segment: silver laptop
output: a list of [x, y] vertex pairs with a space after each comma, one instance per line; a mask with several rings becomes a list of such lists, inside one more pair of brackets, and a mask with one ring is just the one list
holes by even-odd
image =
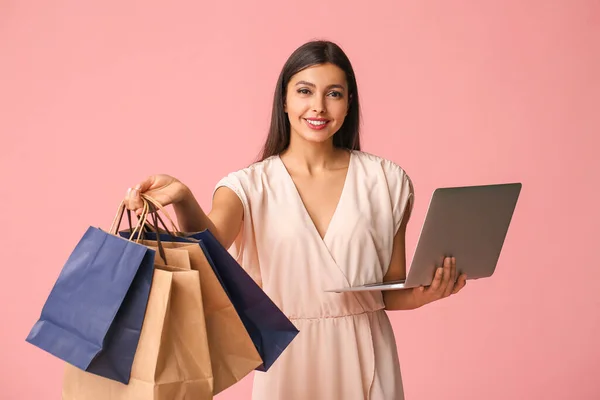
[[457, 276], [465, 272], [469, 280], [489, 277], [494, 273], [517, 202], [522, 186], [520, 182], [503, 184], [442, 188], [436, 189], [433, 193], [406, 280], [370, 284], [353, 287], [325, 290], [329, 292], [365, 291], [376, 291], [400, 289], [431, 285], [436, 267], [441, 266], [444, 258], [448, 256], [456, 257]]

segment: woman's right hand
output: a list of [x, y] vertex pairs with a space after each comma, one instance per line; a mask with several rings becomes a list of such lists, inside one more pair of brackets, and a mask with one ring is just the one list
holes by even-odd
[[174, 177], [163, 174], [150, 176], [133, 188], [128, 189], [125, 199], [125, 204], [129, 210], [135, 211], [137, 215], [141, 215], [143, 204], [140, 194], [142, 193], [152, 198], [158, 202], [164, 207], [170, 204], [175, 204], [181, 202], [190, 193], [188, 187]]

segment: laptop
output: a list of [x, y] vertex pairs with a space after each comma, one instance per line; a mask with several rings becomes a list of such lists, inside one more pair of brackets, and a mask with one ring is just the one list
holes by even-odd
[[436, 267], [442, 266], [444, 257], [456, 257], [457, 278], [461, 273], [466, 273], [469, 280], [491, 277], [495, 270], [522, 187], [521, 182], [488, 185], [438, 188], [433, 192], [424, 223], [422, 227], [406, 280], [367, 284], [359, 286], [325, 290], [329, 292], [372, 291], [403, 289], [431, 285]]

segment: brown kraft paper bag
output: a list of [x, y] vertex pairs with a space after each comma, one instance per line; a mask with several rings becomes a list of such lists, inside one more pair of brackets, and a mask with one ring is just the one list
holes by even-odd
[[86, 372], [69, 364], [65, 365], [62, 396], [62, 400], [204, 400], [213, 398], [213, 386], [212, 367], [209, 352], [199, 273], [190, 269], [190, 260], [188, 251], [164, 248], [169, 265], [163, 264], [157, 251], [156, 255], [155, 268], [151, 290], [139, 342], [133, 363], [130, 383], [127, 385]]
[[[200, 246], [196, 243], [170, 242], [161, 241], [161, 245], [167, 250], [174, 249], [184, 250], [188, 251], [191, 268], [199, 272], [204, 311], [214, 383], [214, 394], [216, 395], [241, 380], [255, 369], [262, 364], [262, 360], [230, 300], [220, 284]], [[143, 240], [139, 242], [151, 248], [157, 248], [157, 241]]]

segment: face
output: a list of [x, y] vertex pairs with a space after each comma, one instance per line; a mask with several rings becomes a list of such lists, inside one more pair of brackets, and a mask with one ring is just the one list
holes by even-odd
[[291, 127], [291, 136], [297, 135], [306, 141], [320, 143], [332, 140], [333, 135], [340, 129], [348, 112], [349, 101], [348, 86], [344, 71], [333, 64], [323, 64], [307, 68], [293, 76], [287, 86], [287, 91], [284, 109], [288, 116]]

